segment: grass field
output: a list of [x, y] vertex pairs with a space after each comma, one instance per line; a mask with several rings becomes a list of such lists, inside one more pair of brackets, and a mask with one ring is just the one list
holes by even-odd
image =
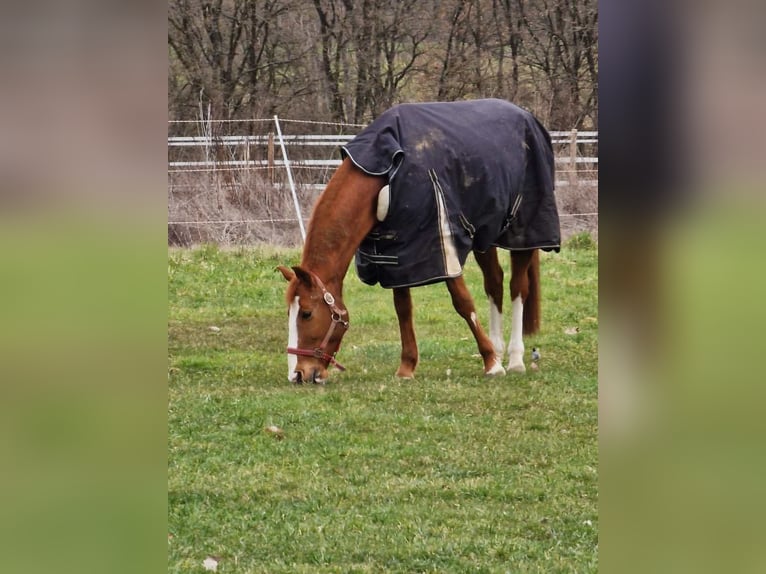
[[[299, 252], [256, 249], [221, 251], [213, 247], [170, 251], [168, 263], [169, 305], [169, 365], [168, 572], [202, 572], [206, 556], [219, 557], [218, 572], [596, 572], [598, 543], [597, 376], [597, 248], [580, 236], [560, 253], [542, 255], [543, 324], [541, 333], [526, 340], [528, 363], [532, 345], [541, 348], [540, 369], [526, 374], [485, 379], [471, 332], [453, 309], [443, 283], [412, 291], [421, 361], [414, 382], [395, 379], [399, 353], [398, 331], [390, 291], [362, 285], [351, 268], [343, 290], [352, 323], [338, 358], [349, 371], [332, 371], [329, 384], [296, 386], [287, 382], [285, 282], [274, 266], [299, 262]], [[479, 320], [487, 326], [487, 310], [478, 267], [470, 258], [465, 275], [477, 301]], [[281, 437], [264, 430], [273, 424], [284, 431]]]

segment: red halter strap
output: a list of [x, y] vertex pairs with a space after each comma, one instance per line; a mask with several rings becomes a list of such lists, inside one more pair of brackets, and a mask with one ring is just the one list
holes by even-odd
[[342, 325], [344, 329], [348, 329], [349, 325], [348, 321], [342, 318], [348, 314], [346, 310], [341, 308], [337, 305], [333, 296], [326, 288], [320, 279], [313, 272], [311, 274], [314, 280], [323, 292], [323, 299], [330, 309], [331, 313], [331, 325], [320, 346], [312, 350], [298, 348], [296, 347], [287, 347], [287, 353], [299, 356], [304, 356], [315, 357], [328, 362], [342, 371], [347, 370], [335, 358], [335, 356], [327, 353], [326, 348], [335, 329], [338, 324]]

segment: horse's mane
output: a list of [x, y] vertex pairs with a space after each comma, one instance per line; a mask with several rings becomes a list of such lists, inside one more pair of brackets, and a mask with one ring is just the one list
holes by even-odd
[[316, 201], [309, 223], [302, 256], [302, 266], [316, 272], [321, 269], [328, 273], [325, 280], [343, 279], [356, 249], [374, 225], [377, 195], [384, 182], [383, 178], [370, 176], [357, 169], [347, 158], [330, 180], [325, 190]]

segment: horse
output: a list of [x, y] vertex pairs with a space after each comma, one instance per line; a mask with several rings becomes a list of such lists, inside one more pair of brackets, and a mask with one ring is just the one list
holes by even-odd
[[[343, 299], [343, 282], [353, 258], [361, 281], [392, 289], [401, 342], [400, 363], [395, 376], [413, 379], [419, 358], [414, 326], [411, 287], [444, 281], [455, 310], [465, 320], [476, 341], [486, 376], [525, 373], [523, 336], [535, 334], [540, 328], [540, 250], [560, 250], [560, 232], [553, 187], [553, 154], [549, 133], [531, 113], [501, 99], [467, 101], [400, 104], [384, 112], [341, 150], [342, 162], [316, 201], [309, 222], [299, 265], [277, 267], [288, 284], [285, 297], [288, 309], [288, 381], [326, 383], [330, 364], [343, 371], [345, 367], [335, 358], [351, 320]], [[471, 251], [483, 275], [484, 290], [489, 302], [489, 335], [483, 329], [461, 271]], [[503, 334], [504, 273], [498, 258], [498, 247], [510, 250], [511, 334], [506, 350]], [[505, 368], [502, 363], [504, 352], [509, 356]]]

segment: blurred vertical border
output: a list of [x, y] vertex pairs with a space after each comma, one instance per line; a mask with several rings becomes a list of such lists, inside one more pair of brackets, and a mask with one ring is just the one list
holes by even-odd
[[0, 548], [4, 572], [150, 572], [166, 568], [166, 217], [166, 7], [137, 3], [62, 0], [27, 3], [4, 3], [0, 8], [0, 125], [0, 365]]
[[764, 525], [766, 470], [762, 408], [766, 402], [762, 360], [765, 351], [764, 256], [766, 221], [766, 130], [766, 44], [762, 26], [766, 12], [762, 3], [748, 2], [618, 2], [600, 3], [600, 355], [600, 569], [604, 572], [766, 572]]

